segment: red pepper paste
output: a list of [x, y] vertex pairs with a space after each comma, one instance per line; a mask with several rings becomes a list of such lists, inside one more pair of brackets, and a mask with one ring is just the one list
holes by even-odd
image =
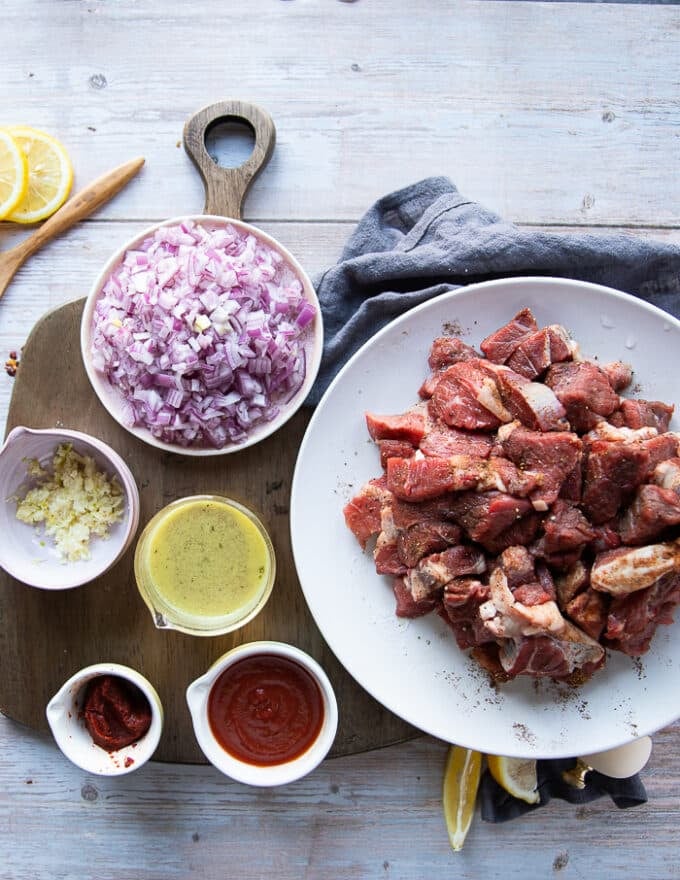
[[138, 687], [125, 679], [112, 675], [103, 675], [92, 679], [87, 685], [84, 697], [82, 714], [87, 728], [95, 744], [110, 752], [118, 750], [135, 742], [145, 735], [151, 724], [151, 708], [146, 697]]
[[244, 658], [226, 669], [216, 680], [209, 695], [207, 715], [212, 732], [223, 749], [238, 759], [255, 766], [269, 766], [289, 762], [304, 753], [316, 740], [323, 724], [324, 714], [323, 696], [313, 676], [298, 663], [282, 656], [262, 654]]

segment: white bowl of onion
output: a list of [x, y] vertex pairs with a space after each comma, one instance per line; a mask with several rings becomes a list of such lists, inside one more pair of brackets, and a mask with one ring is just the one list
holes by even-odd
[[194, 215], [174, 218], [148, 228], [117, 250], [103, 268], [86, 299], [81, 326], [81, 348], [86, 371], [97, 396], [115, 420], [138, 438], [161, 449], [185, 455], [206, 456], [236, 452], [270, 436], [290, 418], [304, 402], [318, 373], [323, 345], [323, 324], [319, 304], [311, 281], [295, 258], [274, 239], [245, 222], [213, 215]]

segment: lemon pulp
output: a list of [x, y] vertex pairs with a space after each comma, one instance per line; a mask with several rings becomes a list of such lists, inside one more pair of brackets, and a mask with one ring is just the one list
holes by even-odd
[[7, 131], [23, 152], [28, 166], [27, 188], [23, 197], [7, 215], [6, 219], [19, 223], [34, 223], [45, 219], [55, 212], [67, 198], [73, 182], [73, 172], [71, 163], [65, 148], [54, 138], [44, 132], [25, 126], [10, 126]]
[[498, 784], [513, 796], [530, 804], [539, 803], [540, 795], [537, 789], [537, 764], [535, 759], [524, 759], [501, 756], [487, 755], [487, 762], [490, 773]]

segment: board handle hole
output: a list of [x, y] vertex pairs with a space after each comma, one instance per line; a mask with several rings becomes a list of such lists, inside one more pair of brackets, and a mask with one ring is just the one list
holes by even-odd
[[234, 117], [223, 117], [212, 124], [206, 131], [205, 140], [206, 149], [213, 162], [221, 168], [237, 168], [243, 165], [253, 153], [255, 145], [255, 131], [252, 125], [245, 119]]

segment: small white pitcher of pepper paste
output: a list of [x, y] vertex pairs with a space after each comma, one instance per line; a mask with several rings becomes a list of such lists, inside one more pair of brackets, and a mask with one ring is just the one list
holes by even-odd
[[[46, 716], [55, 740], [63, 754], [75, 765], [88, 772], [99, 775], [121, 775], [133, 772], [149, 760], [157, 748], [162, 731], [164, 715], [160, 699], [156, 691], [147, 679], [134, 669], [120, 664], [103, 662], [86, 667], [67, 680], [49, 702], [46, 708]], [[145, 732], [128, 744], [114, 749], [115, 742], [112, 738], [108, 749], [95, 742], [86, 722], [86, 710], [85, 701], [89, 685], [96, 680], [106, 676], [121, 679], [123, 685], [134, 689], [138, 701], [140, 693], [148, 705], [149, 723]], [[119, 726], [117, 716], [108, 724], [104, 716], [104, 724], [109, 732], [115, 732]], [[127, 714], [123, 705], [121, 715]]]

